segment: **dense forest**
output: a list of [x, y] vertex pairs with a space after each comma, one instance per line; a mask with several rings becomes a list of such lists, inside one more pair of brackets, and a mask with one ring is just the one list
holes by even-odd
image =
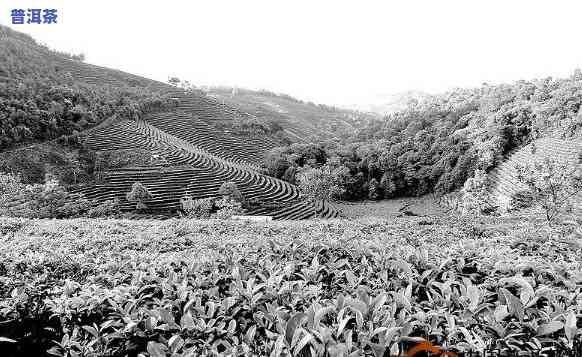
[[411, 103], [407, 109], [369, 122], [348, 138], [312, 144], [297, 144], [273, 149], [265, 158], [265, 168], [270, 175], [290, 181], [301, 167], [328, 164], [335, 168], [347, 188], [342, 199], [352, 200], [389, 198], [403, 196], [417, 196], [433, 192], [441, 194], [459, 189], [468, 178], [473, 176], [475, 169], [486, 170], [494, 166], [509, 153], [536, 138], [546, 135], [567, 138], [582, 135], [582, 72], [578, 69], [571, 77], [563, 79], [550, 78], [499, 85], [486, 85], [473, 89], [457, 89], [441, 95], [430, 96], [424, 101]]

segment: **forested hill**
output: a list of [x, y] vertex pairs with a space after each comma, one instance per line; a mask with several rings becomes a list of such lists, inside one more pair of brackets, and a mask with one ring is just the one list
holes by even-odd
[[311, 102], [306, 102], [285, 94], [278, 94], [264, 90], [257, 91], [239, 88], [221, 87], [208, 87], [203, 89], [209, 96], [236, 107], [255, 116], [265, 122], [283, 129], [288, 140], [292, 142], [311, 142], [334, 138], [347, 137], [360, 127], [380, 116], [375, 114], [344, 109]]
[[496, 165], [509, 153], [539, 137], [578, 138], [582, 136], [582, 73], [578, 69], [571, 77], [562, 79], [550, 78], [499, 85], [486, 85], [472, 89], [457, 89], [441, 95], [430, 96], [417, 103], [413, 103], [404, 110], [369, 122], [345, 141], [337, 143], [306, 146], [292, 146], [275, 150], [269, 157], [267, 163], [273, 175], [283, 177], [283, 173], [291, 167], [301, 166], [308, 162], [336, 166], [348, 188], [344, 198], [353, 199], [421, 195], [431, 192], [444, 193], [459, 189], [477, 168], [487, 170]]
[[225, 135], [264, 139], [268, 142], [277, 137], [276, 132], [283, 128], [271, 128], [256, 117], [236, 108], [226, 105], [207, 96], [202, 91], [186, 91], [171, 85], [112, 69], [87, 64], [80, 61], [82, 57], [54, 51], [36, 43], [30, 36], [0, 25], [0, 123], [0, 150], [17, 146], [24, 143], [40, 142], [65, 136], [71, 137], [108, 119], [137, 119], [148, 113], [170, 109], [185, 101], [191, 104], [193, 114]]
[[56, 52], [38, 44], [29, 36], [0, 25], [0, 150], [12, 147], [23, 143], [40, 142], [64, 136], [71, 136], [96, 125], [106, 119], [114, 116], [132, 118], [146, 112], [164, 108], [172, 105], [169, 95], [154, 87], [155, 82], [121, 72], [110, 70], [112, 76], [116, 76], [117, 80], [113, 82], [91, 83], [91, 77], [83, 78], [77, 75], [86, 67], [92, 67], [78, 61], [78, 57]]
[[[194, 126], [196, 135], [206, 132], [204, 139], [195, 141], [200, 149], [212, 152], [219, 157], [230, 158], [236, 161], [245, 160], [241, 155], [251, 155], [259, 162], [265, 150], [277, 145], [276, 131], [266, 126], [254, 116], [219, 102], [198, 91], [192, 91], [116, 70], [83, 63], [82, 57], [53, 51], [37, 43], [28, 35], [0, 26], [0, 171], [20, 173], [26, 182], [42, 182], [48, 166], [60, 172], [57, 176], [63, 180], [76, 176], [69, 173], [73, 169], [78, 170], [79, 162], [91, 161], [93, 154], [82, 144], [89, 129], [119, 123], [125, 120], [149, 119], [159, 122], [167, 119], [174, 123], [173, 128], [181, 127], [182, 135], [190, 135], [182, 128]], [[81, 168], [83, 173], [91, 168]]]

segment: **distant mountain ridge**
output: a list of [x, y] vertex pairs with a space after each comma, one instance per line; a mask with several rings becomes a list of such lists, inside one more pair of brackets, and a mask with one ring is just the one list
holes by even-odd
[[375, 100], [372, 100], [368, 103], [360, 103], [348, 105], [342, 105], [341, 107], [363, 112], [374, 113], [381, 115], [385, 115], [405, 110], [412, 102], [422, 102], [431, 96], [430, 94], [420, 91], [410, 90], [408, 91], [386, 95], [377, 95]]
[[378, 115], [321, 104], [317, 104], [300, 100], [285, 94], [279, 94], [264, 90], [253, 90], [241, 88], [223, 87], [206, 87], [202, 89], [208, 96], [226, 104], [235, 107], [252, 115], [269, 124], [283, 127], [290, 141], [309, 142], [326, 140], [350, 133], [379, 117]]

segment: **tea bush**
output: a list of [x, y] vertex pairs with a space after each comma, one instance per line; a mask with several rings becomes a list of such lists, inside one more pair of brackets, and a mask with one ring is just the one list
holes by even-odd
[[4, 356], [38, 355], [47, 350], [58, 356], [289, 356], [381, 356], [400, 352], [405, 343], [426, 339], [455, 351], [482, 350], [489, 346], [512, 350], [543, 350], [553, 345], [571, 348], [582, 333], [582, 260], [582, 230], [574, 225], [540, 228], [521, 221], [492, 218], [445, 220], [430, 219], [287, 222], [256, 223], [208, 220], [129, 221], [80, 219], [57, 221], [0, 218], [0, 335]]
[[185, 213], [186, 217], [203, 219], [204, 218], [210, 218], [211, 212], [214, 206], [214, 201], [212, 198], [198, 199], [193, 200], [191, 196], [186, 196], [181, 199], [181, 208]]
[[216, 218], [221, 219], [228, 219], [235, 215], [239, 215], [245, 212], [242, 206], [242, 203], [233, 199], [223, 198], [215, 202], [215, 206], [219, 209], [218, 210], [215, 215]]
[[120, 212], [120, 203], [118, 199], [111, 200], [107, 200], [101, 203], [97, 204], [93, 207], [88, 210], [86, 216], [91, 218], [104, 217], [109, 217], [118, 215]]

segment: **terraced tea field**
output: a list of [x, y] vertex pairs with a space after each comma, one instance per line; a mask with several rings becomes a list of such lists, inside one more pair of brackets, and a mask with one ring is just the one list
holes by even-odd
[[374, 219], [255, 223], [184, 220], [36, 220], [0, 218], [0, 344], [3, 356], [41, 355], [44, 350], [58, 356], [290, 356], [382, 356], [401, 353], [424, 339], [449, 351], [462, 352], [498, 348], [504, 351], [548, 352], [551, 348], [571, 349], [582, 336], [582, 231], [581, 226], [539, 227], [515, 218], [474, 220], [423, 218], [384, 220]]
[[[574, 168], [577, 167], [582, 169], [582, 141], [577, 139], [572, 139], [566, 140], [547, 137], [537, 140], [508, 154], [506, 159], [487, 173], [487, 191], [489, 204], [494, 207], [498, 207], [500, 212], [506, 212], [510, 207], [512, 198], [515, 194], [528, 189], [525, 185], [518, 181], [516, 165], [532, 165], [536, 163], [541, 163], [546, 157], [557, 161], [566, 163]], [[452, 211], [461, 211], [462, 194], [458, 191], [436, 198], [435, 202], [442, 207]], [[575, 207], [573, 207], [575, 214], [582, 215], [582, 192], [574, 197], [574, 201]]]
[[[545, 158], [552, 158], [582, 168], [582, 140], [564, 140], [552, 138], [542, 138], [520, 149], [513, 153], [502, 163], [493, 169], [489, 174], [489, 191], [491, 202], [494, 206], [506, 207], [509, 205], [512, 195], [526, 188], [518, 182], [517, 177], [516, 164], [525, 165], [541, 161]], [[578, 210], [582, 215], [582, 193], [577, 199], [577, 206]]]
[[[139, 181], [153, 193], [153, 199], [147, 203], [150, 210], [161, 212], [175, 212], [180, 206], [180, 199], [186, 195], [196, 198], [218, 197], [218, 188], [226, 181], [233, 181], [247, 200], [260, 203], [247, 214], [271, 215], [275, 219], [305, 219], [315, 216], [313, 206], [302, 201], [296, 186], [261, 174], [259, 168], [265, 152], [277, 144], [266, 136], [243, 137], [232, 135], [226, 130], [218, 130], [214, 124], [239, 118], [253, 116], [196, 92], [187, 92], [169, 85], [118, 71], [54, 57], [62, 71], [70, 73], [76, 80], [95, 85], [114, 85], [122, 83], [163, 93], [174, 99], [176, 106], [167, 111], [145, 114], [143, 118], [132, 120], [110, 120], [84, 133], [86, 147], [98, 152], [135, 149], [146, 150], [165, 164], [152, 167], [131, 167], [103, 172], [101, 183], [76, 190], [97, 201], [116, 198], [122, 201], [122, 210], [131, 210], [134, 206], [125, 200], [125, 195], [134, 182]], [[327, 202], [318, 202], [316, 208], [317, 216], [326, 218], [337, 217], [338, 211]]]

